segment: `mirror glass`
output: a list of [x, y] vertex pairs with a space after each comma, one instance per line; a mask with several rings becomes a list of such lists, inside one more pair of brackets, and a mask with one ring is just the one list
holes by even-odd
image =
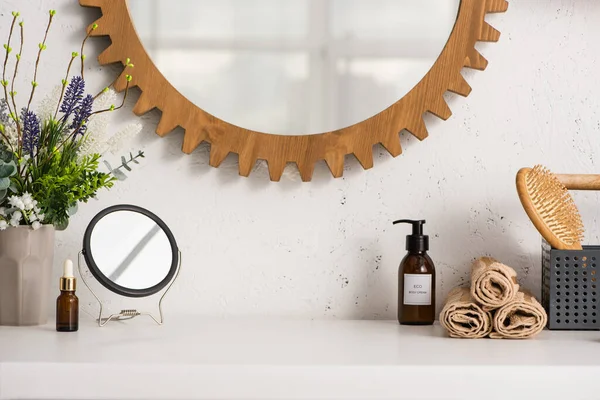
[[446, 43], [456, 22], [460, 0], [128, 0], [130, 13], [143, 45], [158, 68], [178, 91], [199, 107], [221, 119], [244, 128], [266, 133], [295, 135], [326, 132], [353, 125], [377, 114], [398, 101], [420, 81], [434, 64]]
[[110, 213], [102, 217], [94, 226], [90, 236], [89, 254], [95, 263], [98, 270], [111, 282], [128, 289], [139, 290], [150, 288], [162, 282], [169, 273], [172, 266], [173, 250], [167, 235], [159, 225], [151, 218], [141, 213], [127, 210], [123, 210]]

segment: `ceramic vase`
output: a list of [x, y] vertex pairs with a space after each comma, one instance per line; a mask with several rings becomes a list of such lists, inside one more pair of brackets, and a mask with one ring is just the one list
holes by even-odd
[[53, 264], [55, 237], [55, 231], [53, 225], [45, 225], [35, 231], [29, 226], [12, 227], [0, 232], [0, 325], [22, 326], [41, 325], [46, 323], [52, 300], [50, 294], [51, 280]]

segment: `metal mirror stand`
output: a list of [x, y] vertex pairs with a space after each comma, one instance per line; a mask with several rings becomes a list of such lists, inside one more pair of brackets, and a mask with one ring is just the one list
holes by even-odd
[[103, 306], [102, 302], [88, 283], [82, 270], [82, 261], [83, 251], [80, 251], [78, 257], [78, 270], [81, 278], [86, 286], [98, 302], [100, 307], [99, 314], [97, 321], [98, 324], [101, 328], [111, 321], [122, 321], [132, 319], [138, 316], [150, 316], [158, 325], [162, 325], [164, 322], [164, 318], [162, 308], [162, 301], [179, 275], [181, 267], [181, 251], [178, 249], [178, 266], [175, 275], [160, 298], [158, 303], [159, 317], [157, 318], [151, 312], [141, 312], [135, 309], [122, 309], [119, 313], [111, 315], [107, 317], [103, 317]]

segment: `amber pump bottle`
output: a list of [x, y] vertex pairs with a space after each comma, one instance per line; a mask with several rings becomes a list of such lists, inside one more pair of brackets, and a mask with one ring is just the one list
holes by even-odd
[[429, 237], [423, 234], [423, 226], [426, 220], [398, 220], [393, 224], [404, 223], [412, 224], [412, 234], [406, 236], [406, 249], [408, 253], [400, 263], [399, 271], [398, 322], [404, 325], [432, 325], [435, 319], [435, 292], [436, 284], [434, 263], [427, 253], [429, 249]]
[[63, 269], [63, 275], [59, 281], [61, 293], [57, 299], [56, 316], [56, 330], [60, 332], [74, 332], [78, 330], [79, 320], [79, 308], [78, 299], [75, 294], [76, 286], [76, 279], [73, 273], [73, 262], [70, 260], [66, 260]]

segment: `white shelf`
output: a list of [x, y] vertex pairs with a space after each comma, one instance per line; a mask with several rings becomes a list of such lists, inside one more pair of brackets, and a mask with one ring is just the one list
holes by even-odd
[[125, 323], [112, 323], [100, 329], [87, 319], [78, 333], [57, 333], [52, 326], [20, 328], [0, 327], [0, 399], [324, 399], [429, 399], [584, 398], [599, 398], [597, 378], [600, 374], [600, 332], [545, 332], [536, 339], [524, 341], [448, 339], [440, 327], [401, 327], [394, 321], [306, 321], [284, 320], [220, 320], [171, 318], [161, 327], [141, 318]]

